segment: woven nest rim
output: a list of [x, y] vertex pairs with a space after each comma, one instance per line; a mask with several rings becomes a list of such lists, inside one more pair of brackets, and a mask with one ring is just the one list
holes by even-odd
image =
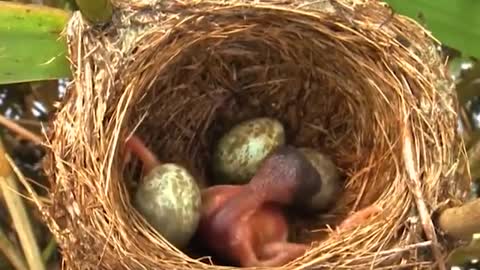
[[[51, 229], [58, 238], [66, 264], [75, 269], [96, 265], [104, 269], [133, 269], [137, 267], [181, 267], [193, 269], [220, 269], [189, 257], [172, 247], [154, 232], [130, 206], [122, 162], [114, 156], [121, 152], [121, 142], [135, 129], [162, 158], [182, 163], [201, 179], [208, 175], [198, 157], [207, 158], [205, 136], [222, 132], [210, 128], [212, 110], [219, 110], [227, 116], [214, 120], [224, 129], [243, 119], [269, 113], [282, 119], [294, 140], [294, 145], [316, 147], [333, 154], [337, 163], [348, 176], [346, 191], [332, 213], [344, 217], [349, 211], [375, 203], [384, 209], [384, 213], [373, 218], [364, 226], [318, 243], [304, 256], [283, 267], [287, 269], [311, 266], [345, 268], [369, 266], [395, 268], [401, 258], [403, 264], [432, 266], [434, 258], [407, 252], [430, 246], [427, 242], [411, 239], [423, 230], [418, 225], [404, 226], [419, 202], [424, 201], [429, 208], [420, 208], [417, 214], [422, 222], [429, 221], [432, 210], [447, 200], [464, 201], [465, 182], [453, 186], [450, 181], [462, 158], [461, 146], [455, 131], [456, 121], [455, 94], [431, 39], [418, 25], [400, 16], [391, 17], [387, 7], [376, 1], [338, 1], [331, 12], [324, 7], [301, 5], [297, 2], [273, 3], [221, 2], [204, 1], [151, 7], [145, 10], [123, 5], [114, 19], [114, 25], [102, 30], [91, 28], [77, 13], [70, 22], [67, 33], [70, 53], [74, 62], [75, 80], [51, 125], [46, 164], [51, 182], [52, 205], [46, 205], [45, 216]], [[217, 106], [215, 102], [224, 100], [235, 77], [244, 79], [242, 89], [248, 89], [251, 100], [268, 107], [267, 113], [253, 110], [251, 105], [225, 104]], [[310, 111], [289, 118], [289, 99], [284, 95], [286, 84], [296, 95], [302, 90], [311, 94], [302, 103]], [[208, 97], [199, 87], [207, 87], [206, 79], [224, 87], [208, 88], [217, 99]], [[179, 97], [196, 98], [200, 105], [179, 105]], [[285, 78], [286, 74], [300, 75], [288, 83], [273, 79]], [[295, 127], [295, 121], [301, 118], [314, 124]], [[308, 100], [322, 103], [320, 111], [314, 109]], [[221, 65], [238, 61], [237, 70]], [[319, 94], [312, 89], [320, 88], [318, 77], [326, 94]], [[172, 131], [152, 135], [152, 129]], [[329, 67], [318, 64], [317, 59], [329, 62]], [[215, 63], [217, 68], [206, 68], [205, 63]], [[233, 116], [227, 113], [232, 107], [238, 109]], [[159, 108], [158, 113], [146, 112], [151, 108]], [[177, 113], [174, 124], [169, 117]], [[178, 113], [176, 107], [189, 109]], [[340, 133], [349, 133], [349, 141]], [[300, 136], [292, 136], [294, 128]], [[216, 19], [213, 25], [206, 19]], [[246, 22], [238, 13], [249, 18]], [[195, 131], [189, 136], [188, 127]], [[271, 69], [257, 71], [267, 66]]]

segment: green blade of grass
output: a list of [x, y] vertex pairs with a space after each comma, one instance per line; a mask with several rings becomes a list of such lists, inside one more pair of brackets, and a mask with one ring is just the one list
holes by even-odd
[[71, 75], [70, 71], [69, 64], [66, 58], [67, 52], [67, 48], [65, 40], [59, 36], [66, 24], [69, 18], [70, 14], [63, 10], [36, 5], [18, 4], [8, 2], [0, 1], [0, 84], [55, 79], [68, 77]]
[[413, 18], [428, 28], [436, 38], [447, 46], [454, 48], [462, 52], [466, 56], [480, 57], [480, 1], [476, 0], [383, 0], [387, 3], [398, 13]]

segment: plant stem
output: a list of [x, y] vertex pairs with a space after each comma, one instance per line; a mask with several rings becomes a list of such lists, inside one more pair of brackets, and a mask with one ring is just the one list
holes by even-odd
[[471, 240], [473, 234], [480, 232], [480, 199], [475, 199], [475, 200], [468, 202], [461, 206], [447, 209], [441, 212], [438, 218], [438, 225], [442, 231], [452, 238], [460, 240]]
[[44, 262], [47, 263], [52, 255], [56, 249], [57, 247], [57, 243], [54, 237], [52, 236], [48, 243], [48, 244], [44, 249], [42, 253], [42, 257]]
[[14, 132], [18, 135], [22, 137], [31, 141], [36, 144], [42, 144], [43, 142], [42, 138], [37, 135], [34, 134], [28, 130], [19, 125], [13, 121], [1, 115], [0, 116], [0, 125], [2, 125]]
[[16, 178], [7, 158], [7, 154], [0, 139], [0, 188], [11, 216], [25, 256], [28, 265], [28, 269], [33, 270], [44, 270], [46, 269], [41, 256], [40, 251], [33, 233], [31, 224], [25, 206], [19, 193]]
[[7, 259], [16, 270], [28, 270], [23, 259], [22, 254], [18, 253], [17, 249], [9, 240], [7, 236], [1, 228], [0, 229], [0, 250]]
[[83, 16], [89, 20], [95, 23], [106, 23], [112, 18], [113, 8], [110, 0], [75, 0], [75, 1], [79, 8]]

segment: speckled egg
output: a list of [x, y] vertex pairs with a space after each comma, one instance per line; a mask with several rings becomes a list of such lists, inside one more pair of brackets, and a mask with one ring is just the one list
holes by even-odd
[[318, 171], [321, 177], [322, 181], [322, 186], [320, 190], [317, 194], [313, 196], [311, 201], [309, 210], [318, 211], [326, 210], [331, 205], [338, 195], [341, 190], [342, 185], [341, 180], [340, 173], [338, 169], [331, 158], [313, 149], [309, 148], [298, 148], [306, 157]]
[[196, 230], [200, 219], [201, 196], [199, 187], [190, 173], [184, 168], [175, 164], [168, 163], [156, 167], [149, 172], [145, 177], [137, 191], [135, 197], [135, 205], [137, 209], [154, 228], [166, 239], [172, 244], [178, 248], [186, 246]]
[[256, 172], [264, 158], [272, 152], [276, 147], [285, 143], [285, 131], [283, 125], [277, 120], [265, 117], [245, 121], [235, 126], [225, 134], [219, 141], [214, 151], [213, 160], [213, 169], [217, 183], [222, 184], [245, 184], [251, 179]]

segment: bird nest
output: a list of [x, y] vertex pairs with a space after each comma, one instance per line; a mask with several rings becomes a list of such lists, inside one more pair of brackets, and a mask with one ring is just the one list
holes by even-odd
[[[386, 5], [373, 0], [341, 1], [169, 1], [113, 2], [116, 7], [112, 21], [106, 25], [94, 26], [85, 21], [78, 12], [74, 14], [66, 30], [74, 79], [52, 122], [47, 145], [46, 169], [51, 182], [49, 203], [42, 204], [43, 213], [61, 248], [65, 265], [70, 269], [219, 269], [229, 267], [212, 264], [205, 255], [188, 250], [177, 250], [152, 229], [132, 206], [133, 177], [138, 168], [125, 164], [125, 139], [134, 132], [163, 160], [180, 164], [187, 168], [203, 187], [209, 184], [212, 146], [225, 131], [240, 121], [261, 116], [273, 117], [284, 123], [288, 144], [318, 149], [330, 155], [346, 177], [343, 191], [331, 210], [321, 215], [293, 218], [291, 222], [296, 240], [311, 243], [310, 251], [280, 269], [321, 268], [350, 269], [355, 268], [391, 268], [417, 265], [431, 267], [450, 250], [432, 224], [431, 214], [446, 201], [463, 202], [467, 185], [456, 179], [456, 171], [463, 161], [462, 145], [457, 133], [456, 97], [435, 43], [423, 29], [411, 20], [394, 14]], [[376, 205], [383, 210], [360, 226], [335, 234], [335, 226], [354, 212], [370, 205]]]

